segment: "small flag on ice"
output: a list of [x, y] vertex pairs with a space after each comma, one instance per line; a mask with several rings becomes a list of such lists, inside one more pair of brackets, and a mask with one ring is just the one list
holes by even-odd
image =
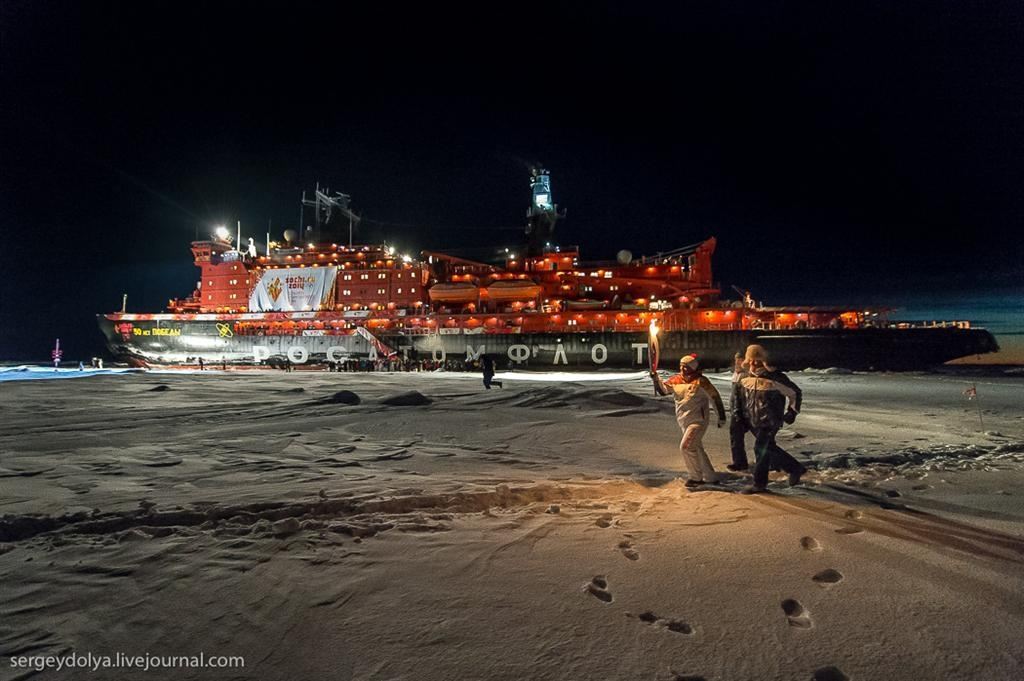
[[[976, 385], [972, 384], [971, 386], [963, 391], [963, 395], [970, 401], [977, 399], [977, 392]], [[984, 430], [984, 426], [981, 405], [979, 400], [976, 404], [979, 418], [979, 424], [982, 431]]]

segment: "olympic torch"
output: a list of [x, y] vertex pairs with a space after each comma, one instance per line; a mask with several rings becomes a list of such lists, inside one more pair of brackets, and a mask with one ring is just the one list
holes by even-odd
[[[656, 319], [652, 319], [649, 328], [649, 345], [648, 352], [650, 372], [657, 372], [660, 352], [658, 338], [659, 328]], [[658, 395], [657, 387], [654, 394]]]

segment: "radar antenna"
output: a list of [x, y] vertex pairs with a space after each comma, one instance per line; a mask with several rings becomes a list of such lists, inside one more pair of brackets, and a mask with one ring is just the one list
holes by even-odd
[[[321, 189], [318, 183], [312, 199], [307, 199], [305, 191], [302, 196], [300, 218], [300, 231], [315, 230], [313, 237], [315, 242], [320, 243], [322, 235], [322, 228], [326, 227], [329, 231], [337, 228], [342, 221], [347, 217], [349, 235], [348, 246], [352, 247], [353, 228], [359, 224], [361, 218], [352, 211], [349, 206], [352, 196], [336, 192], [332, 194], [328, 188]], [[306, 207], [314, 208], [314, 224], [303, 227]]]

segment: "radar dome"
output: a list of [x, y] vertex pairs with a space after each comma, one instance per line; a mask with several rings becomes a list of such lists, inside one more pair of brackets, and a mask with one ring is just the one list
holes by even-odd
[[620, 250], [617, 255], [617, 261], [619, 264], [626, 265], [631, 262], [633, 257], [631, 252], [628, 250]]
[[290, 243], [295, 242], [298, 235], [296, 231], [292, 229], [287, 229], [289, 230], [285, 230], [283, 235], [285, 240]]

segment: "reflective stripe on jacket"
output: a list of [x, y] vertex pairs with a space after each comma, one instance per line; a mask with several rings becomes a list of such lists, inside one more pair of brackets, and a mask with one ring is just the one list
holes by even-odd
[[733, 384], [733, 393], [730, 406], [734, 418], [740, 418], [752, 429], [776, 429], [782, 428], [787, 399], [790, 407], [799, 413], [801, 407], [802, 391], [781, 371], [773, 371], [760, 374], [747, 373], [741, 376], [739, 381]]

